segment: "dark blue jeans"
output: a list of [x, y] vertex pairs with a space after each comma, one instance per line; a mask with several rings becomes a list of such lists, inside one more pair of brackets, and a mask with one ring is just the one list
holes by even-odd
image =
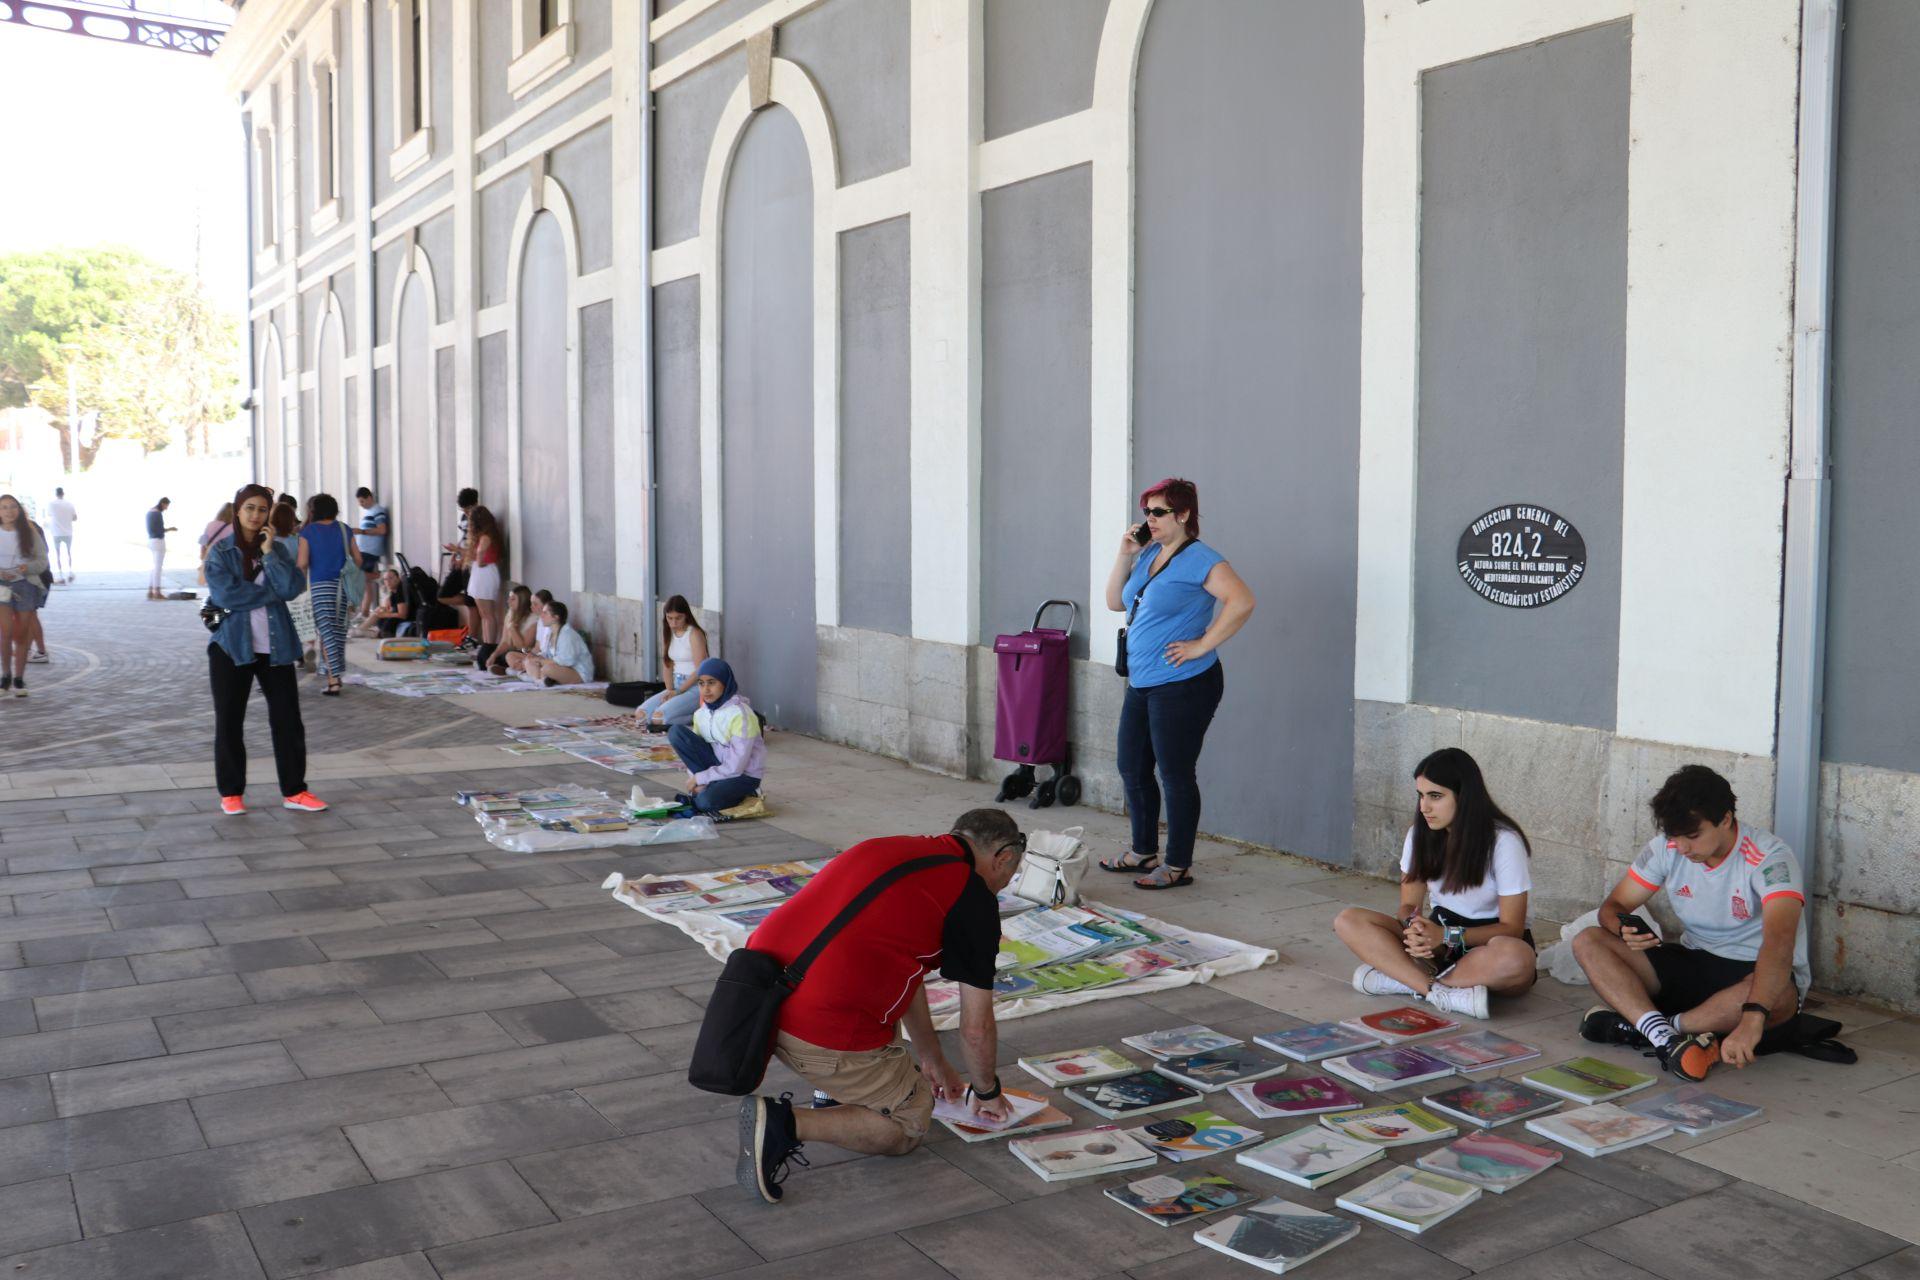
[[[706, 784], [690, 799], [693, 806], [699, 813], [711, 813], [733, 807], [758, 792], [761, 779], [743, 775]], [[690, 773], [698, 773], [716, 767], [719, 761], [713, 747], [689, 725], [674, 725], [668, 729], [669, 743]]]
[[1198, 676], [1148, 688], [1128, 687], [1121, 712], [1116, 752], [1131, 822], [1133, 852], [1152, 855], [1160, 851], [1159, 825], [1164, 794], [1167, 832], [1164, 860], [1174, 868], [1190, 868], [1202, 804], [1196, 771], [1206, 732], [1224, 693], [1223, 665], [1218, 662]]

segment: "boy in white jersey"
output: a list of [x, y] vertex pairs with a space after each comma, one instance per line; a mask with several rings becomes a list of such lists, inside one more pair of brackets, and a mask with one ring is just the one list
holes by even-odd
[[[1651, 839], [1599, 910], [1599, 924], [1575, 937], [1574, 954], [1605, 1005], [1587, 1011], [1581, 1034], [1596, 1042], [1650, 1045], [1665, 1067], [1686, 1080], [1699, 1081], [1719, 1061], [1741, 1068], [1752, 1062], [1763, 1032], [1792, 1020], [1810, 981], [1802, 872], [1795, 855], [1776, 835], [1736, 819], [1734, 793], [1724, 778], [1705, 766], [1689, 764], [1670, 776], [1650, 804], [1662, 834]], [[1680, 943], [1667, 943], [1622, 921], [1662, 889], [1686, 931]]]

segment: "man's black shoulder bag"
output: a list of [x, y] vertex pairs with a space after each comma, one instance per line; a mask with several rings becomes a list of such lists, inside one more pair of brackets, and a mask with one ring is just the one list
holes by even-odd
[[967, 859], [947, 854], [910, 859], [884, 872], [845, 905], [792, 963], [784, 968], [773, 954], [742, 946], [729, 955], [709, 1001], [689, 1067], [688, 1082], [703, 1090], [737, 1097], [753, 1092], [763, 1079], [776, 1034], [780, 1006], [801, 982], [810, 966], [836, 934], [888, 887], [910, 873]]

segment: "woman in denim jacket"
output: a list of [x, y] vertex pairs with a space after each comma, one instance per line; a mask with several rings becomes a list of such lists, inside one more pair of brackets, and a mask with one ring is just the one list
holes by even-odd
[[224, 612], [208, 647], [210, 678], [214, 702], [216, 779], [223, 815], [245, 814], [246, 759], [244, 721], [252, 685], [257, 679], [267, 704], [275, 761], [285, 808], [316, 813], [328, 807], [305, 787], [306, 749], [294, 667], [301, 653], [287, 603], [306, 590], [306, 581], [285, 541], [276, 541], [269, 519], [274, 499], [272, 489], [251, 483], [234, 495], [234, 535], [210, 545], [205, 565], [211, 605]]

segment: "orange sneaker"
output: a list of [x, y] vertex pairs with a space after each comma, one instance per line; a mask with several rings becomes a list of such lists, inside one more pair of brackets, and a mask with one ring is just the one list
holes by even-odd
[[310, 812], [322, 812], [329, 806], [309, 791], [304, 791], [295, 795], [284, 797], [283, 806], [287, 809]]
[[223, 796], [220, 800], [220, 807], [223, 815], [232, 816], [245, 815], [248, 811], [241, 796]]
[[1656, 1055], [1667, 1070], [1687, 1081], [1697, 1083], [1704, 1081], [1710, 1070], [1721, 1061], [1718, 1038], [1711, 1033], [1676, 1034]]

